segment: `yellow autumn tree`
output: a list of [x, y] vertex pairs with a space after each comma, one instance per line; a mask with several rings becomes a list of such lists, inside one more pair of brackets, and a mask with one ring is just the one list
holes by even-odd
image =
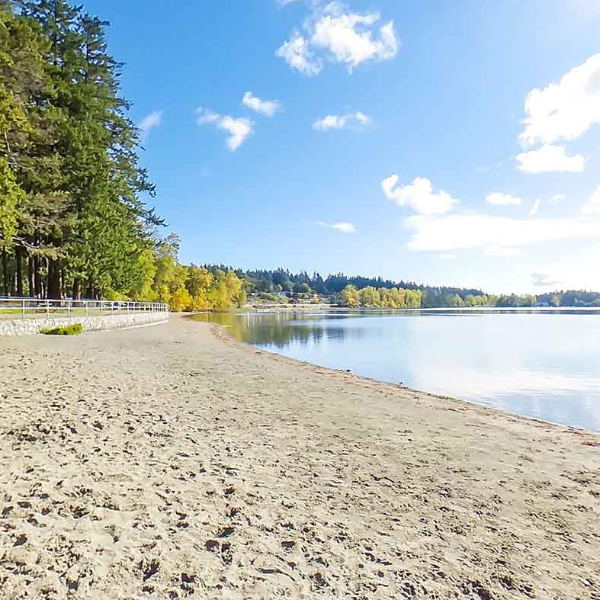
[[348, 285], [342, 290], [341, 295], [342, 304], [349, 307], [354, 308], [359, 307], [360, 303], [360, 300], [357, 288], [351, 285]]
[[192, 303], [192, 298], [186, 288], [182, 287], [177, 290], [172, 294], [170, 303], [170, 307], [173, 312], [181, 312], [186, 311], [191, 309]]
[[358, 294], [359, 296], [360, 305], [366, 307], [377, 307], [381, 306], [381, 298], [379, 290], [378, 290], [373, 287], [369, 286], [360, 290]]

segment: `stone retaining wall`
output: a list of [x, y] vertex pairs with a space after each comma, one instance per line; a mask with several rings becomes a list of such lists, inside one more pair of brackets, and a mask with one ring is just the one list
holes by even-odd
[[41, 330], [70, 325], [76, 323], [81, 323], [85, 331], [96, 331], [148, 325], [168, 321], [169, 314], [157, 312], [143, 312], [139, 313], [131, 313], [103, 316], [78, 317], [66, 318], [67, 317], [19, 319], [10, 320], [0, 319], [0, 336], [16, 336], [38, 334]]

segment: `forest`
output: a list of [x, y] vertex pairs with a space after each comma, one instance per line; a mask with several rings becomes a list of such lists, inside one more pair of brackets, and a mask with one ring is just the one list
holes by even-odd
[[59, 298], [67, 295], [93, 297], [124, 290], [136, 295], [144, 281], [147, 253], [153, 251], [153, 231], [164, 223], [140, 198], [144, 195], [153, 196], [154, 188], [138, 161], [139, 134], [127, 115], [129, 103], [118, 95], [121, 65], [108, 54], [104, 34], [105, 23], [60, 0], [17, 0], [0, 4], [0, 231], [3, 290], [5, 295]]
[[156, 190], [138, 156], [143, 149], [139, 130], [129, 117], [130, 102], [120, 95], [120, 82], [123, 66], [109, 54], [106, 39], [107, 23], [62, 0], [0, 0], [0, 296], [151, 301], [168, 302], [173, 310], [206, 310], [245, 305], [249, 293], [277, 300], [282, 292], [301, 300], [322, 300], [352, 307], [532, 306], [541, 303], [551, 306], [600, 306], [600, 294], [589, 292], [560, 292], [535, 296], [493, 296], [476, 289], [418, 285], [409, 281], [396, 282], [376, 277], [292, 273], [285, 269], [244, 271], [220, 265], [182, 265], [178, 259], [179, 241], [175, 235], [160, 236], [166, 224], [150, 205]]
[[[481, 290], [450, 287], [439, 287], [420, 285], [414, 282], [385, 280], [380, 277], [350, 276], [340, 273], [324, 276], [317, 272], [311, 275], [306, 272], [294, 273], [282, 268], [274, 270], [250, 270], [246, 271], [223, 265], [206, 265], [207, 269], [235, 270], [237, 276], [246, 281], [248, 293], [272, 295], [283, 292], [306, 297], [315, 295], [329, 298], [331, 302], [354, 306], [378, 306], [395, 308], [422, 306], [434, 307], [449, 306], [472, 302], [468, 305], [488, 305], [488, 298]], [[354, 287], [358, 292], [368, 287], [379, 291], [381, 297], [377, 300], [372, 293], [366, 296], [363, 292], [363, 302], [356, 303], [348, 293]], [[419, 292], [419, 294], [408, 294], [408, 292]]]
[[170, 303], [175, 310], [221, 308], [245, 303], [245, 285], [233, 272], [182, 266], [177, 259], [179, 244], [176, 236], [159, 237], [165, 221], [146, 203], [155, 196], [155, 187], [139, 163], [140, 133], [128, 116], [130, 103], [119, 95], [122, 65], [108, 53], [105, 32], [107, 23], [62, 0], [0, 0], [0, 295], [21, 297], [156, 300]]
[[282, 268], [274, 270], [252, 270], [246, 271], [223, 265], [206, 265], [205, 269], [226, 271], [234, 270], [237, 276], [246, 282], [247, 293], [263, 296], [275, 301], [275, 295], [286, 292], [296, 297], [307, 299], [314, 296], [323, 297], [333, 303], [351, 307], [370, 307], [395, 308], [418, 307], [434, 308], [443, 307], [533, 307], [540, 304], [552, 307], [600, 307], [600, 293], [588, 291], [560, 291], [535, 295], [504, 294], [500, 295], [488, 294], [478, 289], [423, 285], [410, 281], [391, 281], [378, 277], [350, 276], [340, 273], [323, 277], [319, 272], [310, 274], [306, 272], [294, 273]]

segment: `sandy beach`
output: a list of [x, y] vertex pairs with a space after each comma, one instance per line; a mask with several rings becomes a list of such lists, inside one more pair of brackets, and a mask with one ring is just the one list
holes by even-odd
[[600, 600], [600, 437], [283, 359], [240, 344], [206, 324], [175, 316], [168, 325], [66, 338], [42, 337], [0, 338], [0, 594], [1, 600], [82, 598], [104, 600], [201, 598], [214, 599], [414, 598]]

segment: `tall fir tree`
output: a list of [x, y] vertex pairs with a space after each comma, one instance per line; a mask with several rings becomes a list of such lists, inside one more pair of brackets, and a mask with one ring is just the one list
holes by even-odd
[[[28, 289], [31, 295], [58, 298], [65, 295], [97, 297], [108, 292], [123, 292], [138, 286], [145, 276], [143, 256], [153, 249], [153, 229], [163, 223], [144, 203], [142, 195], [154, 196], [154, 189], [138, 160], [139, 138], [137, 130], [128, 117], [129, 103], [119, 97], [119, 82], [122, 66], [108, 54], [105, 32], [107, 23], [62, 0], [0, 0], [0, 15], [14, 27], [29, 30], [22, 39], [35, 41], [37, 66], [23, 71], [39, 74], [23, 86], [19, 97], [23, 106], [15, 105], [0, 79], [0, 136], [6, 127], [4, 123], [10, 119], [10, 131], [28, 132], [16, 165], [12, 146], [0, 144], [0, 191], [5, 191], [0, 209], [0, 234], [6, 263], [7, 250], [13, 254], [19, 290], [23, 288], [23, 253], [29, 256]], [[6, 73], [7, 80], [16, 86], [18, 71], [10, 60], [4, 61], [5, 39], [13, 40], [14, 35], [4, 35], [0, 26], [0, 78]], [[9, 268], [4, 266], [5, 293], [11, 293]]]

